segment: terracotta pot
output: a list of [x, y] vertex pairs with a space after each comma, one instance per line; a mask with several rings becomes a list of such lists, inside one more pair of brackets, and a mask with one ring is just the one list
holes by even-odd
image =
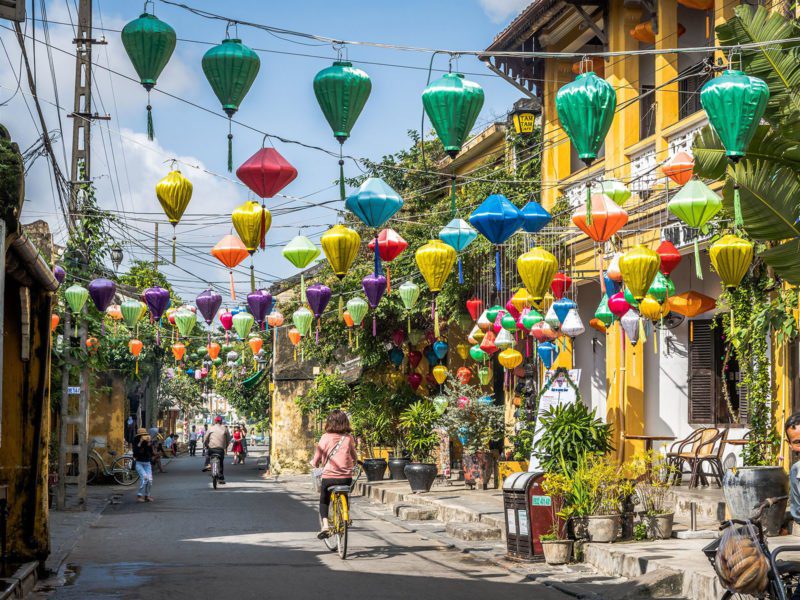
[[545, 562], [549, 565], [559, 565], [569, 563], [572, 557], [573, 544], [573, 540], [551, 540], [549, 541], [541, 541]]

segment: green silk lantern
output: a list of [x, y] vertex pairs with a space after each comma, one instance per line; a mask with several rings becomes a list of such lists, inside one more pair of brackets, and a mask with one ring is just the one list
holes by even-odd
[[214, 46], [203, 56], [202, 67], [206, 77], [229, 119], [228, 150], [228, 172], [233, 171], [231, 119], [238, 110], [241, 103], [253, 84], [260, 69], [260, 60], [257, 54], [238, 39], [229, 39], [222, 40], [220, 45]]
[[[354, 324], [357, 327], [361, 325], [368, 312], [369, 306], [365, 299], [360, 297], [356, 297], [349, 300], [346, 305], [347, 310], [350, 314]], [[358, 335], [356, 338], [356, 348], [358, 348]]]
[[[722, 206], [722, 199], [700, 180], [693, 178], [683, 186], [679, 192], [668, 201], [668, 210], [690, 227], [698, 229], [703, 228], [720, 210]], [[696, 273], [698, 279], [704, 278], [700, 264], [697, 235], [694, 240], [694, 246]]]
[[178, 310], [174, 315], [175, 324], [182, 337], [188, 337], [197, 322], [196, 314], [188, 310]]
[[488, 355], [480, 346], [476, 344], [470, 348], [470, 357], [477, 362], [484, 363], [488, 359]]
[[[254, 319], [253, 315], [246, 311], [242, 311], [233, 316], [233, 326], [238, 335], [242, 340], [246, 339], [254, 323]], [[311, 320], [309, 320], [308, 325], [310, 327]], [[314, 319], [312, 314], [310, 319]], [[311, 314], [310, 311], [305, 310]]]
[[671, 281], [659, 271], [656, 275], [647, 291], [647, 295], [655, 299], [659, 304], [663, 304], [666, 300], [674, 291], [674, 284], [672, 284], [672, 292], [670, 292], [670, 285]]
[[133, 329], [146, 312], [146, 307], [142, 302], [134, 300], [129, 300], [124, 302], [119, 306], [122, 314], [124, 323], [129, 329]]
[[604, 294], [595, 312], [594, 317], [603, 323], [607, 328], [611, 325], [614, 319], [614, 315], [609, 308], [608, 303], [608, 297]]
[[89, 296], [89, 291], [85, 287], [78, 285], [73, 285], [65, 290], [65, 297], [73, 313], [77, 315], [81, 312]]
[[635, 309], [639, 308], [638, 307], [638, 302], [634, 296], [633, 292], [628, 286], [624, 286], [624, 290], [623, 291], [625, 300], [629, 305]]
[[410, 281], [405, 281], [398, 289], [401, 300], [407, 312], [407, 326], [409, 334], [411, 333], [411, 316], [410, 312], [416, 304], [420, 295], [420, 289], [418, 285]]
[[332, 130], [334, 136], [340, 144], [340, 156], [339, 160], [340, 172], [339, 186], [341, 200], [346, 201], [342, 150], [342, 146], [349, 136], [354, 125], [368, 100], [372, 87], [371, 80], [365, 72], [358, 68], [354, 68], [350, 62], [337, 60], [333, 65], [320, 71], [315, 77], [313, 82], [314, 92], [321, 109]]
[[478, 368], [478, 377], [481, 385], [488, 385], [491, 380], [491, 372], [489, 368], [484, 366]]
[[[320, 250], [307, 236], [298, 235], [291, 240], [282, 250], [283, 256], [293, 264], [297, 269], [304, 269], [320, 255]], [[301, 272], [301, 282], [300, 297], [304, 299], [305, 293], [304, 272]]]
[[[581, 160], [588, 166], [594, 162], [607, 134], [613, 120], [617, 102], [615, 89], [592, 71], [578, 75], [575, 80], [561, 87], [557, 93], [555, 100], [558, 117], [562, 127], [570, 139]], [[591, 224], [591, 185], [587, 179], [586, 190], [586, 222]]]
[[147, 135], [149, 140], [154, 140], [154, 130], [150, 97], [150, 92], [156, 85], [158, 78], [170, 59], [176, 46], [176, 32], [171, 26], [151, 14], [145, 12], [138, 18], [126, 24], [121, 33], [122, 43], [140, 79], [140, 83], [146, 90], [148, 94], [147, 113]]
[[[719, 76], [706, 83], [701, 89], [700, 96], [701, 103], [708, 116], [709, 122], [719, 137], [726, 151], [726, 155], [733, 164], [744, 156], [763, 115], [769, 99], [769, 90], [765, 82], [759, 78], [750, 76], [739, 70], [729, 69]], [[734, 182], [734, 205], [735, 227], [739, 228], [743, 226], [738, 183]]]
[[[484, 91], [480, 85], [467, 79], [460, 73], [447, 73], [427, 86], [422, 95], [422, 99], [424, 110], [433, 125], [446, 153], [453, 159], [459, 153], [466, 139], [473, 127], [484, 103]], [[455, 217], [456, 178], [453, 172], [451, 179], [451, 216]]]

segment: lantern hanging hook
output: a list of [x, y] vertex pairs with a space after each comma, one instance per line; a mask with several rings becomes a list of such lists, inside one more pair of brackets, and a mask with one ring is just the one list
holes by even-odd
[[460, 57], [460, 53], [455, 52], [451, 52], [450, 54], [449, 52], [449, 57], [448, 72], [452, 74], [453, 68], [453, 63], [456, 62], [456, 70], [458, 70], [458, 66], [457, 62]]
[[728, 55], [728, 66], [729, 70], [734, 70], [734, 59], [736, 58], [738, 61], [738, 70], [741, 70], [742, 66], [742, 55], [741, 46], [737, 45], [732, 47]]
[[155, 0], [145, 0], [144, 5], [143, 12], [147, 14], [147, 8], [148, 4], [152, 4], [152, 13], [148, 13], [154, 15], [155, 11]]
[[264, 148], [268, 140], [272, 148], [275, 148], [274, 144], [272, 140], [272, 136], [269, 135], [271, 134], [265, 133], [262, 140], [262, 148]]
[[344, 42], [340, 41], [333, 41], [332, 46], [334, 50], [337, 54], [337, 61], [342, 61], [343, 57], [346, 61], [347, 57], [347, 46]]
[[161, 163], [164, 164], [169, 163], [170, 165], [170, 170], [180, 170], [175, 168], [179, 163], [178, 159], [174, 158], [170, 158]]
[[239, 38], [238, 25], [238, 21], [232, 20], [228, 20], [226, 26], [226, 39], [231, 39], [230, 32], [232, 26], [235, 30], [235, 36], [237, 40]]
[[585, 54], [580, 58], [579, 69], [580, 74], [583, 74], [593, 69], [593, 63], [592, 59], [590, 59], [588, 55]]

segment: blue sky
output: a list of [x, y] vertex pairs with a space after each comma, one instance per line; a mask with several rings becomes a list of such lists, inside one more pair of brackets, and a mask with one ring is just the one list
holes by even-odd
[[[157, 140], [149, 143], [144, 136], [146, 93], [137, 85], [104, 70], [103, 66], [134, 76], [116, 32], [105, 31], [109, 46], [95, 48], [95, 110], [112, 113], [112, 121], [94, 128], [94, 175], [103, 206], [127, 213], [118, 234], [128, 257], [151, 256], [153, 220], [161, 220], [160, 242], [165, 256], [171, 233], [153, 192], [156, 182], [167, 173], [171, 156], [182, 161], [181, 171], [195, 184], [195, 195], [178, 230], [179, 241], [189, 246], [178, 254], [178, 264], [189, 272], [163, 267], [184, 297], [191, 298], [205, 287], [204, 280], [222, 284], [227, 278], [207, 252], [230, 229], [228, 214], [249, 195], [225, 169], [227, 121], [157, 93], [152, 96]], [[338, 38], [451, 49], [483, 49], [527, 1], [520, 0], [408, 0], [404, 2], [305, 0], [291, 4], [259, 0], [187, 0], [192, 6], [246, 20]], [[261, 72], [236, 118], [258, 129], [332, 150], [339, 149], [313, 95], [312, 80], [317, 71], [329, 65], [335, 54], [330, 45], [275, 36], [260, 30], [240, 26], [239, 37], [261, 54]], [[376, 159], [407, 146], [407, 130], [420, 128], [421, 96], [427, 77], [428, 54], [350, 46], [347, 56], [370, 75], [374, 90], [344, 150], [351, 155]], [[225, 36], [225, 22], [204, 19], [157, 0], [156, 14], [175, 28], [179, 37], [206, 43], [180, 42], [171, 62], [159, 80], [158, 88], [222, 113], [199, 65], [204, 51]], [[337, 161], [322, 153], [275, 141], [276, 148], [299, 170], [299, 176], [284, 192], [313, 204], [336, 198]], [[520, 94], [473, 57], [461, 57], [456, 66], [484, 87], [487, 101], [477, 123], [484, 124], [504, 115]], [[23, 221], [46, 218], [61, 238], [64, 228], [57, 216], [45, 160], [40, 158], [29, 174]], [[279, 247], [297, 234], [299, 225], [314, 240], [338, 218], [336, 212], [319, 206], [275, 219], [267, 241]], [[38, 136], [20, 93], [0, 109], [0, 119], [24, 149]], [[139, 15], [142, 3], [135, 0], [95, 0], [94, 27], [115, 29]], [[15, 39], [4, 29], [0, 35], [14, 68], [10, 69], [4, 53], [0, 58], [6, 64], [0, 77], [0, 99], [7, 100], [16, 88], [19, 54]], [[54, 70], [62, 107], [71, 108], [74, 59], [54, 49]], [[276, 247], [255, 255], [261, 282], [295, 272]], [[261, 147], [261, 135], [235, 126], [235, 167]], [[41, 99], [55, 101], [45, 48], [38, 45], [36, 57]], [[52, 0], [47, 7], [49, 20], [68, 24], [75, 16], [73, 0]], [[54, 46], [74, 53], [71, 27], [52, 23], [49, 32]], [[45, 104], [49, 129], [58, 127], [57, 109]], [[70, 120], [61, 112], [68, 153], [71, 137]], [[434, 68], [447, 69], [447, 58], [439, 56]], [[244, 270], [236, 277], [243, 292], [247, 277]], [[362, 64], [358, 61], [390, 63], [401, 67]], [[276, 198], [267, 206], [287, 203], [286, 199]], [[37, 40], [42, 38], [41, 23], [37, 23]], [[60, 142], [57, 155], [63, 160]]]

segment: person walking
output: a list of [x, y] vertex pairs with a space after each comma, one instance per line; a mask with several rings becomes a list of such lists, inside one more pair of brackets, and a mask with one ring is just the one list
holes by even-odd
[[195, 425], [192, 425], [188, 440], [189, 440], [189, 455], [193, 457], [196, 455], [196, 451], [198, 436]]
[[331, 535], [329, 528], [328, 517], [330, 498], [327, 488], [338, 485], [351, 485], [353, 472], [357, 459], [356, 449], [349, 420], [345, 412], [337, 409], [331, 412], [326, 419], [325, 432], [317, 445], [314, 457], [311, 462], [312, 467], [316, 468], [322, 463], [323, 467], [321, 478], [319, 512], [322, 522], [321, 530], [317, 537], [323, 539]]
[[240, 463], [244, 464], [248, 451], [248, 443], [247, 436], [248, 432], [246, 422], [241, 422], [242, 440], [242, 449], [240, 457]]
[[153, 479], [152, 466], [151, 462], [153, 458], [153, 449], [150, 436], [145, 428], [140, 428], [134, 438], [132, 446], [132, 452], [135, 463], [135, 467], [140, 479], [140, 485], [137, 494], [137, 502], [152, 502], [151, 491]]
[[243, 453], [243, 444], [242, 442], [243, 436], [240, 425], [235, 425], [234, 429], [233, 436], [232, 452], [234, 456], [233, 464], [239, 464], [243, 462], [242, 451]]
[[[209, 461], [211, 456], [215, 455], [219, 457], [220, 461], [219, 470], [219, 483], [225, 484], [224, 473], [224, 461], [226, 450], [231, 440], [231, 434], [227, 426], [223, 425], [223, 420], [221, 416], [216, 416], [214, 420], [214, 424], [210, 426], [205, 436], [204, 446], [207, 450]], [[210, 463], [201, 470], [206, 471], [210, 469]]]

